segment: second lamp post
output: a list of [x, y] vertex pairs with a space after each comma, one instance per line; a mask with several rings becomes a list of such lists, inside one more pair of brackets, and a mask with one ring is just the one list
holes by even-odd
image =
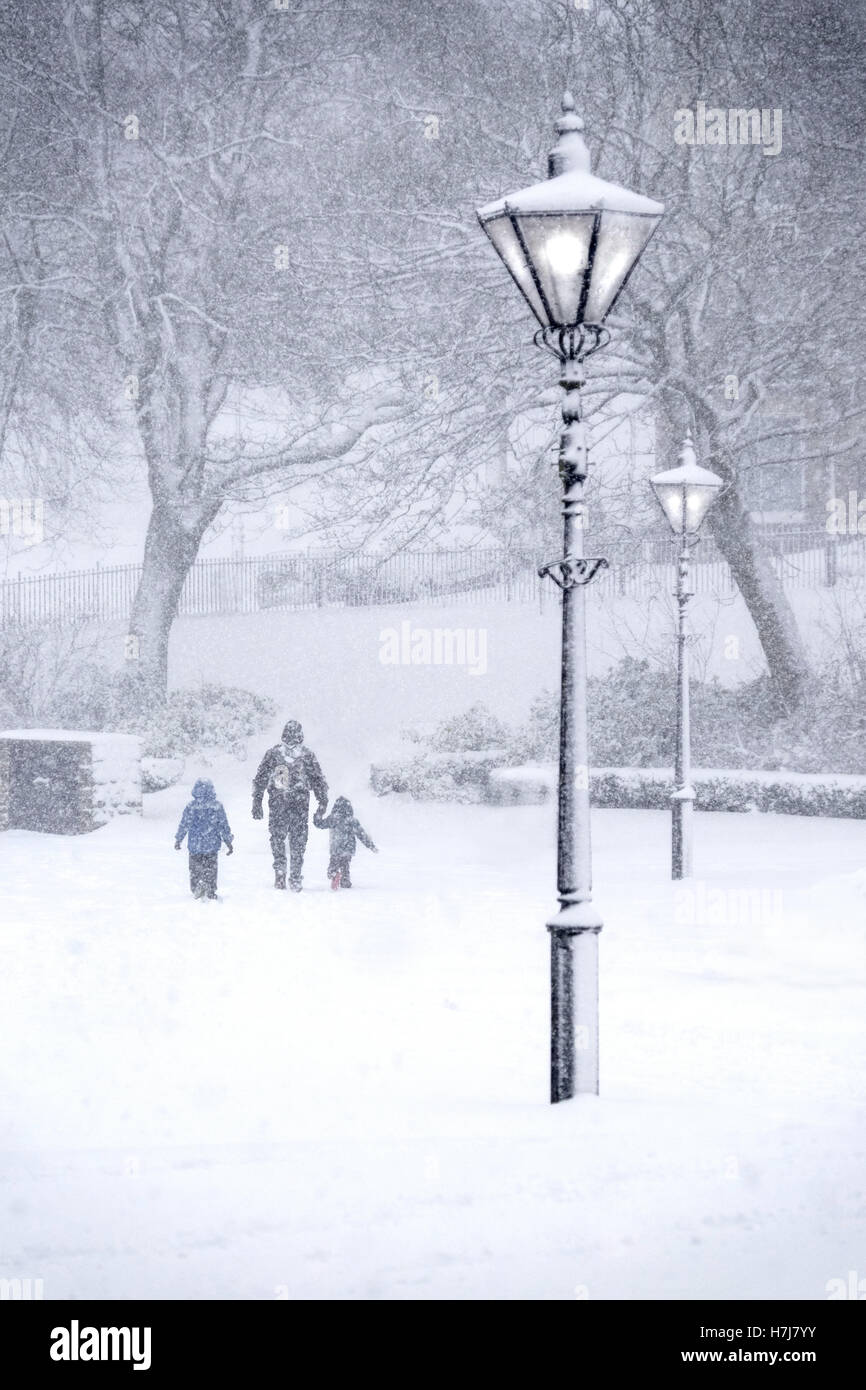
[[687, 436], [681, 452], [679, 467], [658, 473], [650, 479], [652, 490], [679, 543], [676, 596], [678, 608], [677, 627], [677, 676], [675, 784], [671, 799], [672, 817], [672, 879], [690, 878], [692, 872], [692, 829], [694, 790], [691, 784], [689, 661], [686, 609], [693, 592], [690, 586], [690, 567], [691, 549], [698, 543], [700, 528], [722, 485], [722, 478], [698, 465], [691, 438]]

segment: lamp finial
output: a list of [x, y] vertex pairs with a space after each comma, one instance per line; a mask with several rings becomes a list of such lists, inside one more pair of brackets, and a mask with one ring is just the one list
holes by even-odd
[[686, 431], [679, 459], [680, 464], [686, 466], [694, 466], [697, 462], [696, 455], [690, 431]]
[[590, 172], [590, 155], [581, 133], [584, 127], [583, 119], [576, 113], [574, 99], [570, 91], [565, 91], [561, 104], [562, 113], [556, 121], [554, 127], [559, 138], [550, 153], [548, 163], [548, 177], [552, 178], [564, 173], [580, 171]]

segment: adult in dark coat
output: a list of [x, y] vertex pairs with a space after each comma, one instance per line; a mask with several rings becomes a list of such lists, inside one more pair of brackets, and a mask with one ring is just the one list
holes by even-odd
[[303, 730], [298, 721], [291, 720], [283, 728], [281, 741], [265, 753], [254, 779], [252, 813], [254, 819], [263, 819], [263, 796], [267, 790], [269, 807], [269, 828], [276, 888], [285, 890], [287, 865], [286, 842], [288, 838], [290, 859], [289, 886], [295, 891], [301, 891], [303, 865], [309, 827], [309, 800], [311, 790], [317, 799], [319, 815], [327, 808], [328, 788], [316, 756], [303, 744]]

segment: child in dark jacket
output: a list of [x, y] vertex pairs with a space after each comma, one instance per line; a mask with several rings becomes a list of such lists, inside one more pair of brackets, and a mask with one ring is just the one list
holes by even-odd
[[360, 840], [371, 852], [378, 853], [378, 849], [354, 815], [353, 807], [345, 797], [337, 797], [328, 816], [317, 811], [312, 818], [315, 826], [330, 831], [330, 855], [327, 873], [332, 889], [351, 888], [350, 865], [356, 850], [356, 840]]
[[190, 886], [195, 898], [217, 898], [218, 855], [221, 844], [225, 842], [229, 856], [233, 851], [233, 839], [224, 808], [217, 799], [212, 782], [207, 779], [198, 779], [193, 786], [192, 799], [185, 808], [175, 836], [175, 849], [180, 850], [185, 836], [188, 836]]

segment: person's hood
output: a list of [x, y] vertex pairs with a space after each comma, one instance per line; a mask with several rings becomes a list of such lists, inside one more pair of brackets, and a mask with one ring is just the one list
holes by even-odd
[[192, 795], [194, 800], [203, 802], [215, 800], [216, 796], [213, 784], [209, 779], [198, 779], [195, 783], [192, 790]]
[[301, 724], [295, 720], [289, 720], [285, 725], [282, 731], [281, 740], [283, 744], [289, 747], [302, 745], [304, 736]]
[[335, 815], [339, 818], [344, 818], [348, 819], [353, 817], [353, 808], [351, 802], [346, 798], [341, 796], [334, 801], [331, 814]]

